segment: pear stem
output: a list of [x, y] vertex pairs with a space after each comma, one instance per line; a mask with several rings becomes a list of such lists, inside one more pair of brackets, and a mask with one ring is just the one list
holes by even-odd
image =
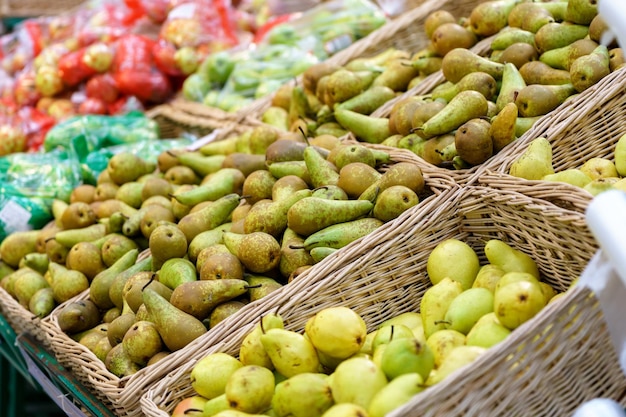
[[152, 283], [156, 276], [157, 275], [156, 272], [153, 272], [150, 277], [149, 281], [142, 287], [142, 291]]
[[450, 325], [451, 323], [450, 321], [444, 320], [436, 320], [438, 321], [434, 321], [435, 326], [436, 325], [441, 324], [446, 324]]
[[265, 334], [265, 330], [263, 326], [263, 316], [259, 316], [259, 323], [262, 334]]
[[300, 125], [298, 128], [301, 133], [302, 134], [307, 145], [307, 146], [311, 146], [310, 145], [308, 138], [303, 129]]
[[166, 150], [166, 153], [171, 156], [177, 159], [178, 159], [178, 156], [170, 150]]
[[53, 236], [51, 237], [50, 237], [44, 240], [46, 241], [43, 242], [47, 243], [47, 242], [55, 239], [55, 237]]
[[254, 284], [256, 285], [250, 285], [244, 287], [247, 289], [261, 288], [263, 284]]
[[305, 247], [304, 245], [290, 244], [289, 247], [291, 249], [304, 249]]
[[394, 332], [394, 327], [396, 326], [392, 325], [391, 326], [390, 335], [390, 339], [388, 340], [392, 341], [393, 340]]
[[186, 410], [185, 409], [184, 414], [189, 414], [193, 412], [196, 413], [202, 413], [203, 411], [203, 410], [192, 408], [190, 408]]

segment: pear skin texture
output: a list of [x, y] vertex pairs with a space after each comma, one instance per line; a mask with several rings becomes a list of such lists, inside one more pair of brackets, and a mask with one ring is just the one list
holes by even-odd
[[452, 301], [463, 291], [461, 283], [453, 280], [446, 276], [436, 284], [429, 288], [424, 294], [420, 302], [420, 310], [424, 330], [424, 334], [427, 339], [438, 330], [446, 329], [446, 325], [443, 321], [447, 310]]

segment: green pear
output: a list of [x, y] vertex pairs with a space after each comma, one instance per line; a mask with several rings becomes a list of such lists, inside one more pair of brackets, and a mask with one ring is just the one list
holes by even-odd
[[112, 265], [95, 276], [91, 282], [89, 288], [90, 299], [101, 309], [106, 309], [115, 306], [109, 295], [111, 286], [117, 275], [134, 265], [139, 254], [138, 249], [132, 249], [125, 254]]
[[190, 242], [199, 234], [205, 231], [213, 229], [227, 222], [233, 211], [239, 204], [241, 200], [241, 196], [235, 193], [231, 193], [220, 197], [211, 204], [195, 212], [191, 212], [185, 216], [177, 223], [177, 227], [183, 232], [188, 242]]
[[294, 203], [287, 211], [287, 226], [296, 233], [303, 236], [308, 236], [331, 225], [345, 222], [357, 219], [369, 213], [374, 206], [372, 202], [365, 200], [332, 200], [316, 197], [303, 198]]
[[[316, 261], [312, 253], [301, 248], [304, 242], [304, 238], [296, 233], [292, 229], [286, 228], [282, 236], [281, 243], [281, 255], [279, 265], [279, 271], [284, 278], [289, 278], [290, 275], [300, 267], [308, 265], [313, 265]], [[292, 245], [298, 246], [293, 248]]]
[[307, 251], [317, 247], [327, 247], [339, 249], [367, 235], [382, 226], [383, 222], [375, 218], [366, 217], [364, 218], [332, 225], [312, 234], [305, 239], [303, 246]]
[[328, 307], [321, 310], [314, 315], [312, 319], [308, 321], [305, 330], [306, 335], [310, 338], [311, 342], [316, 349], [332, 357], [342, 359], [348, 358], [359, 351], [365, 340], [367, 333], [366, 324], [359, 314], [347, 307], [340, 306], [338, 307]]
[[13, 292], [18, 301], [23, 307], [28, 308], [29, 303], [34, 294], [39, 290], [43, 288], [51, 287], [50, 283], [45, 279], [43, 275], [36, 271], [29, 268], [22, 268], [15, 273], [15, 278], [13, 282]]
[[534, 46], [534, 32], [522, 29], [518, 27], [510, 26], [507, 29], [499, 31], [491, 40], [491, 46], [492, 50], [504, 50], [512, 44], [524, 42]]
[[208, 176], [203, 180], [201, 185], [184, 192], [179, 193], [175, 193], [172, 197], [184, 205], [193, 206], [204, 201], [215, 201], [229, 194], [235, 193], [237, 194], [241, 192], [245, 179], [245, 175], [239, 169], [233, 168], [223, 168], [215, 173]]
[[376, 198], [372, 213], [374, 217], [384, 222], [390, 221], [398, 217], [403, 213], [412, 207], [416, 206], [419, 202], [419, 197], [413, 190], [403, 185], [395, 185], [382, 190]]
[[250, 302], [252, 302], [262, 298], [266, 296], [272, 292], [277, 290], [283, 287], [283, 284], [282, 284], [273, 278], [269, 277], [250, 275], [252, 274], [246, 274], [244, 278], [247, 283], [249, 287], [248, 294]]
[[188, 258], [193, 262], [197, 262], [198, 257], [202, 250], [213, 245], [223, 243], [223, 233], [230, 230], [233, 222], [226, 222], [212, 229], [199, 233], [188, 245]]
[[428, 345], [413, 338], [392, 339], [386, 346], [381, 358], [381, 369], [390, 381], [403, 374], [415, 372], [419, 374], [425, 380], [434, 367], [434, 354]]
[[387, 378], [383, 372], [372, 360], [365, 357], [353, 357], [345, 360], [338, 365], [330, 378], [330, 383], [332, 395], [335, 403], [351, 403], [367, 409], [373, 398], [388, 382]]
[[[303, 158], [311, 183], [315, 188], [327, 185], [337, 185], [339, 175], [337, 167], [326, 159], [317, 149], [315, 146], [308, 145], [303, 152]], [[273, 163], [270, 167], [274, 165]]]
[[614, 162], [617, 172], [620, 177], [626, 177], [626, 134], [624, 134], [619, 137], [615, 146], [614, 155]]
[[425, 389], [424, 379], [417, 373], [409, 373], [399, 376], [391, 381], [374, 396], [371, 401], [368, 408], [368, 415], [371, 417], [383, 417], [397, 408], [407, 403], [412, 397]]
[[259, 323], [255, 326], [253, 330], [244, 337], [239, 350], [239, 360], [245, 365], [256, 365], [265, 367], [272, 370], [274, 366], [261, 341], [262, 334], [268, 330], [274, 328], [284, 329], [283, 319], [278, 314], [270, 313], [262, 317]]
[[442, 72], [445, 79], [454, 83], [458, 82], [466, 75], [471, 72], [483, 71], [489, 74], [497, 80], [501, 80], [503, 72], [504, 65], [490, 60], [466, 48], [454, 48], [443, 57], [442, 66]]
[[430, 281], [434, 285], [446, 277], [461, 283], [463, 289], [467, 289], [471, 287], [480, 267], [478, 257], [475, 251], [466, 243], [457, 239], [449, 238], [437, 244], [428, 257], [427, 262], [427, 271]]
[[565, 17], [565, 19], [571, 22], [583, 25], [588, 25], [592, 22], [593, 18], [597, 16], [598, 10], [597, 2], [588, 0], [569, 0], [567, 6]]
[[402, 185], [407, 187], [419, 195], [424, 189], [425, 184], [424, 177], [421, 169], [417, 164], [406, 162], [399, 162], [392, 165], [379, 179], [374, 182], [367, 188], [362, 193], [357, 199], [364, 200], [374, 201], [378, 194], [388, 188], [395, 185]]
[[495, 290], [496, 285], [499, 280], [505, 273], [504, 269], [498, 265], [490, 264], [486, 264], [481, 266], [472, 286], [474, 288], [485, 288], [489, 290], [493, 293]]
[[515, 102], [516, 97], [520, 90], [524, 88], [527, 85], [525, 80], [516, 66], [510, 62], [504, 64], [504, 68], [499, 92], [496, 101], [497, 111], [500, 112], [506, 104]]
[[151, 271], [152, 265], [152, 259], [151, 255], [139, 260], [129, 267], [116, 275], [109, 287], [109, 297], [115, 306], [121, 311], [124, 305], [123, 292], [126, 281], [136, 273], [144, 271]]
[[312, 190], [307, 188], [293, 192], [291, 195], [274, 201], [265, 206], [253, 205], [244, 219], [244, 229], [245, 233], [264, 232], [273, 236], [279, 238], [288, 226], [288, 213], [291, 207], [298, 202], [311, 196]]
[[566, 46], [577, 40], [585, 38], [588, 34], [589, 29], [587, 25], [576, 24], [569, 22], [550, 22], [539, 28], [535, 34], [535, 43], [539, 53], [541, 54], [546, 52], [546, 51]]
[[243, 235], [232, 232], [224, 232], [223, 237], [224, 243], [227, 247], [242, 263], [249, 272], [256, 273], [264, 273], [273, 269], [279, 265], [281, 253], [280, 243], [270, 234], [263, 232], [255, 232]]
[[54, 235], [54, 240], [58, 243], [69, 249], [79, 242], [92, 242], [106, 236], [106, 225], [101, 223], [97, 223], [82, 228], [61, 230]]
[[504, 286], [514, 282], [523, 281], [528, 281], [534, 284], [540, 285], [540, 281], [535, 277], [533, 275], [526, 272], [520, 272], [514, 271], [516, 272], [508, 272], [500, 279], [496, 285], [495, 291]]
[[585, 174], [592, 180], [600, 178], [605, 178], [618, 177], [618, 172], [616, 167], [613, 161], [607, 158], [597, 157], [593, 157], [584, 162], [582, 166], [578, 169]]
[[395, 59], [390, 61], [385, 65], [383, 70], [374, 80], [372, 84], [372, 88], [380, 86], [385, 86], [396, 92], [403, 92], [407, 90], [408, 85], [413, 78], [419, 75], [420, 70], [413, 65], [409, 65], [410, 61], [402, 59]]
[[106, 170], [109, 176], [114, 183], [118, 185], [134, 181], [143, 175], [152, 172], [156, 168], [156, 164], [148, 162], [140, 157], [130, 152], [119, 152], [109, 159]]
[[467, 334], [465, 342], [467, 346], [478, 346], [486, 348], [489, 348], [503, 341], [511, 332], [508, 328], [504, 327], [499, 321], [494, 311], [481, 317]]
[[107, 338], [110, 346], [112, 347], [122, 343], [124, 336], [130, 327], [134, 325], [137, 320], [135, 314], [131, 311], [131, 312], [122, 314], [111, 322], [107, 329]]
[[83, 272], [67, 269], [65, 266], [52, 262], [49, 266], [51, 281], [50, 285], [53, 291], [53, 295], [56, 302], [59, 304], [68, 300], [88, 289], [90, 286], [88, 278]]
[[170, 299], [170, 303], [176, 308], [201, 320], [208, 318], [212, 310], [221, 303], [233, 299], [248, 292], [248, 284], [245, 280], [235, 279], [220, 279], [218, 280], [200, 280], [182, 283], [173, 289]]
[[420, 309], [424, 332], [425, 337], [428, 338], [437, 331], [446, 328], [444, 321], [446, 313], [451, 302], [459, 295], [463, 292], [463, 285], [458, 281], [453, 280], [448, 275], [426, 290], [420, 302]]
[[198, 273], [194, 264], [189, 260], [185, 258], [171, 258], [164, 262], [158, 272], [158, 281], [173, 290], [182, 283], [196, 281]]
[[521, 117], [531, 117], [544, 115], [554, 110], [568, 98], [577, 92], [572, 82], [567, 84], [548, 85], [536, 84], [531, 84], [519, 90], [515, 100], [517, 106]]
[[263, 199], [267, 199], [271, 198], [272, 188], [277, 179], [268, 171], [264, 169], [252, 172], [248, 175], [244, 181], [242, 189], [242, 195], [246, 196], [246, 201], [252, 205], [258, 201]]
[[297, 417], [311, 417], [320, 416], [334, 404], [330, 387], [326, 375], [318, 373], [301, 373], [277, 384], [275, 388], [271, 404], [273, 410], [277, 416], [282, 417], [290, 416]]
[[572, 63], [579, 57], [590, 54], [598, 47], [598, 43], [588, 38], [584, 38], [575, 41], [562, 47], [549, 50], [541, 54], [538, 62], [544, 63], [553, 69], [569, 71]]
[[476, 5], [472, 10], [469, 16], [469, 27], [477, 36], [487, 37], [496, 34], [508, 25], [508, 16], [513, 7], [519, 2], [516, 0], [490, 0]]
[[482, 117], [487, 115], [488, 107], [487, 99], [479, 92], [472, 90], [460, 91], [441, 111], [440, 111], [429, 119], [421, 126], [421, 130], [427, 137], [431, 137], [444, 134], [452, 131], [471, 119]]
[[107, 369], [113, 374], [120, 378], [132, 375], [140, 370], [141, 366], [132, 361], [124, 349], [122, 344], [118, 344], [110, 349], [106, 356], [104, 363]]
[[434, 89], [431, 95], [433, 100], [441, 98], [448, 102], [454, 98], [459, 92], [469, 90], [474, 90], [483, 94], [487, 100], [491, 100], [496, 96], [497, 88], [497, 83], [493, 76], [485, 72], [479, 71], [473, 72], [467, 74], [456, 83], [449, 82], [449, 84], [444, 83]]
[[466, 335], [456, 330], [450, 329], [442, 329], [436, 331], [427, 338], [426, 343], [432, 351], [434, 356], [435, 369], [439, 367], [445, 357], [454, 347], [464, 345], [466, 342]]
[[484, 315], [493, 311], [494, 301], [494, 294], [487, 288], [470, 288], [464, 291], [452, 300], [447, 309], [444, 319], [447, 328], [458, 331], [466, 335], [478, 320]]
[[544, 294], [540, 285], [529, 280], [519, 280], [508, 284], [496, 289], [494, 296], [494, 311], [498, 319], [503, 326], [511, 330], [515, 329], [536, 315], [547, 303]]
[[505, 273], [512, 272], [525, 272], [530, 274], [539, 279], [540, 276], [537, 264], [530, 256], [519, 250], [512, 247], [505, 242], [498, 239], [490, 239], [485, 245], [484, 249], [485, 255], [490, 263], [501, 267]]
[[190, 375], [191, 385], [195, 392], [207, 399], [213, 399], [224, 394], [226, 385], [228, 380], [234, 371], [244, 366], [238, 359], [226, 353], [220, 352], [215, 352], [207, 355], [198, 360], [192, 368]]
[[609, 63], [610, 57], [608, 48], [604, 45], [598, 45], [591, 53], [575, 59], [571, 64], [569, 69], [571, 82], [577, 92], [581, 92], [587, 89], [597, 83], [611, 72]]
[[48, 316], [57, 305], [54, 299], [53, 292], [52, 288], [46, 287], [38, 290], [30, 297], [28, 305], [28, 309], [31, 313], [40, 318]]
[[347, 110], [365, 115], [369, 115], [388, 101], [395, 97], [395, 93], [393, 89], [385, 85], [377, 85], [370, 88], [357, 95], [334, 106], [335, 111], [339, 109], [343, 110]]
[[260, 338], [262, 344], [272, 363], [277, 371], [288, 378], [301, 373], [317, 373], [319, 369], [320, 365], [316, 350], [312, 343], [302, 334], [289, 330], [278, 328], [272, 328], [265, 331]]
[[122, 234], [116, 233], [105, 238], [101, 248], [101, 252], [102, 260], [105, 266], [109, 267], [129, 250], [139, 248], [138, 243]]
[[49, 267], [50, 260], [46, 253], [34, 252], [26, 254], [22, 258], [20, 267], [27, 267], [36, 271], [42, 274], [45, 274]]
[[554, 169], [552, 165], [552, 148], [550, 142], [544, 137], [539, 137], [532, 140], [524, 152], [511, 163], [509, 171], [510, 175], [529, 180], [539, 180], [545, 176], [554, 173]]
[[389, 343], [391, 340], [399, 338], [415, 338], [412, 329], [405, 325], [401, 324], [392, 324], [390, 325], [380, 326], [377, 331], [371, 343], [371, 347], [372, 351], [376, 350], [378, 346]]
[[426, 340], [422, 317], [420, 313], [408, 311], [395, 316], [382, 322], [379, 326], [379, 328], [384, 326], [391, 325], [403, 325], [411, 329], [414, 337], [420, 341], [425, 342]]
[[473, 166], [481, 164], [493, 156], [494, 152], [493, 148], [492, 131], [491, 133], [492, 124], [487, 120], [483, 118], [476, 118], [470, 120], [458, 127], [455, 134], [454, 148], [458, 157], [462, 159], [465, 163]]
[[77, 333], [94, 327], [100, 323], [100, 314], [97, 306], [90, 300], [79, 300], [77, 301], [71, 301], [62, 307], [56, 316], [57, 322], [61, 331], [70, 334]]
[[274, 378], [274, 374], [268, 369], [261, 366], [253, 365], [245, 365], [233, 372], [228, 380], [224, 389], [230, 408], [252, 414], [261, 413], [266, 410], [271, 406], [275, 383]]
[[392, 135], [389, 124], [389, 119], [385, 117], [376, 117], [341, 108], [337, 108], [334, 112], [335, 118], [340, 125], [354, 134], [358, 140], [369, 143], [379, 144]]
[[142, 271], [132, 275], [126, 282], [122, 291], [123, 301], [129, 307], [131, 311], [137, 313], [139, 308], [143, 303], [143, 290], [146, 288], [150, 288], [169, 301], [173, 290], [156, 280], [156, 273], [149, 271]]
[[166, 347], [171, 351], [179, 350], [197, 338], [204, 334], [207, 330], [203, 323], [193, 316], [182, 311], [175, 307], [155, 291], [150, 288], [143, 289], [143, 301], [159, 332]]
[[[571, 84], [571, 78], [568, 70], [558, 69], [539, 60], [534, 61], [530, 61], [526, 63], [519, 68], [519, 72], [527, 85], [534, 84], [554, 85], [555, 84]], [[548, 51], [543, 55], [547, 54], [553, 51]]]
[[616, 177], [610, 177], [608, 178], [598, 178], [593, 180], [583, 187], [584, 190], [588, 192], [593, 196], [596, 196], [601, 193], [616, 188], [615, 186], [618, 185], [622, 181]]
[[429, 386], [437, 384], [445, 379], [456, 371], [472, 363], [481, 355], [486, 352], [487, 349], [479, 346], [473, 346], [461, 345], [450, 350], [439, 367], [427, 379], [425, 384]]
[[217, 396], [218, 397], [210, 398], [204, 405], [203, 410], [202, 417], [211, 417], [216, 415], [224, 411], [231, 411], [229, 402], [226, 397], [225, 393], [222, 394]]
[[136, 321], [127, 331], [124, 336], [122, 342], [123, 348], [130, 359], [141, 366], [145, 366], [150, 358], [162, 350], [163, 344], [160, 336], [154, 324], [149, 321]]
[[578, 187], [583, 188], [593, 180], [590, 177], [579, 169], [575, 168], [571, 168], [551, 174], [545, 175], [541, 180], [546, 181], [563, 182]]

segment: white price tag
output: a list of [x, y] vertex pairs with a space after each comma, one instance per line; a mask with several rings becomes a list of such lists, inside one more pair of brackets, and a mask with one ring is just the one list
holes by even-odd
[[28, 223], [31, 217], [31, 213], [20, 205], [13, 201], [8, 201], [0, 210], [0, 222], [4, 223], [4, 228], [7, 234], [17, 231], [29, 230], [30, 228]]

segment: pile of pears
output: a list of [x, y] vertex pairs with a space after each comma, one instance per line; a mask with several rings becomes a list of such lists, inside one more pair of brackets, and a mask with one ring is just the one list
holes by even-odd
[[[597, 3], [591, 0], [526, 1], [522, 0], [490, 0], [476, 5], [468, 16], [458, 18], [448, 11], [438, 9], [428, 16], [422, 26], [429, 44], [417, 51], [401, 51], [391, 48], [373, 57], [356, 58], [342, 67], [322, 63], [312, 67], [304, 74], [301, 87], [284, 86], [274, 97], [273, 106], [262, 116], [263, 120], [289, 130], [301, 126], [341, 135], [351, 133], [358, 141], [408, 149], [435, 166], [454, 170], [471, 168], [486, 161], [527, 131], [542, 117], [558, 108], [562, 103], [589, 88], [624, 65], [623, 51], [615, 42], [607, 46], [599, 44], [607, 25], [597, 13]], [[420, 82], [434, 72], [445, 80], [427, 93], [420, 90]], [[471, 49], [481, 41], [489, 42], [489, 49], [485, 53]], [[287, 122], [274, 123], [277, 113]]]
[[44, 229], [11, 233], [0, 245], [3, 274], [1, 286], [24, 307], [42, 319], [52, 314], [60, 329], [93, 352], [113, 374], [122, 377], [131, 374], [174, 351], [179, 350], [240, 309], [278, 289], [321, 260], [399, 216], [429, 194], [420, 168], [411, 162], [393, 162], [387, 152], [371, 150], [360, 144], [343, 144], [333, 135], [306, 137], [261, 125], [223, 140], [202, 144], [196, 149], [171, 149], [163, 152], [152, 162], [126, 151], [115, 154], [93, 184], [82, 184], [73, 190], [68, 201], [55, 200], [52, 207], [53, 219]]
[[432, 284], [419, 302], [420, 312], [407, 311], [384, 321], [369, 331], [363, 318], [353, 310], [345, 306], [325, 307], [308, 319], [302, 332], [288, 330], [278, 312], [265, 315], [242, 340], [237, 356], [222, 352], [211, 353], [198, 360], [189, 374], [193, 394], [180, 399], [171, 413], [172, 417], [197, 416], [261, 415], [305, 417], [351, 415], [381, 417], [408, 402], [414, 395], [444, 380], [455, 371], [473, 362], [507, 337], [514, 330], [537, 314], [547, 303], [560, 298], [552, 287], [540, 279], [538, 267], [531, 257], [498, 239], [489, 239], [484, 248], [488, 263], [481, 265], [477, 253], [461, 240], [450, 238], [439, 243], [430, 254], [427, 263], [427, 272]]
[[566, 183], [582, 189], [595, 196], [602, 192], [614, 189], [626, 191], [626, 134], [619, 136], [614, 149], [613, 157], [592, 157], [577, 167], [565, 169], [555, 172], [553, 164], [553, 156], [551, 143], [544, 137], [539, 137], [532, 140], [524, 152], [512, 162], [509, 171], [510, 175], [529, 180], [536, 180], [560, 182]]

